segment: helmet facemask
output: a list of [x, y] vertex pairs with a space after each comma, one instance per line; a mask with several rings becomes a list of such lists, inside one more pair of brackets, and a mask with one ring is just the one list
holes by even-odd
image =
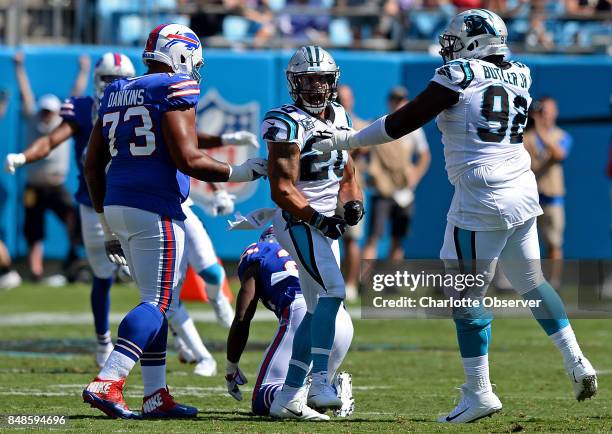
[[441, 47], [439, 53], [442, 57], [445, 64], [450, 61], [458, 58], [457, 53], [461, 52], [464, 48], [463, 43], [459, 37], [453, 35], [447, 34], [443, 34], [439, 36], [439, 43]]
[[311, 114], [318, 115], [326, 108], [329, 102], [336, 98], [337, 90], [337, 86], [338, 72], [323, 72], [317, 71], [315, 72], [293, 73], [288, 72], [287, 77], [290, 84], [291, 91], [291, 95], [295, 102]]

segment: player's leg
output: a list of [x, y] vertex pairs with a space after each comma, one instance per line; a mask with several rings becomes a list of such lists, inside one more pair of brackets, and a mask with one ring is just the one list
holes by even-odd
[[203, 376], [212, 376], [216, 375], [217, 369], [217, 364], [213, 357], [204, 344], [192, 319], [189, 315], [183, 303], [178, 300], [176, 308], [168, 312], [168, 320], [172, 330], [176, 333], [178, 338], [183, 342], [193, 355], [197, 366], [193, 369], [195, 374]]
[[119, 325], [117, 344], [97, 377], [82, 394], [85, 400], [113, 417], [132, 417], [133, 413], [128, 410], [122, 398], [122, 390], [125, 379], [145, 351], [148, 355], [156, 352], [160, 363], [155, 370], [143, 370], [143, 382], [160, 386], [159, 399], [155, 399], [156, 408], [148, 404], [145, 413], [159, 416], [159, 412], [173, 416], [194, 415], [196, 410], [190, 407], [183, 411], [183, 407], [174, 403], [165, 386], [165, 359], [160, 353], [165, 341], [163, 337], [167, 330], [165, 314], [171, 304], [183, 263], [184, 231], [182, 223], [137, 209], [117, 206], [113, 206], [105, 208], [105, 214], [110, 226], [120, 239], [134, 279], [141, 291], [141, 303], [129, 312]]
[[31, 279], [37, 281], [41, 279], [43, 274], [43, 244], [45, 225], [45, 213], [46, 209], [43, 198], [41, 196], [41, 189], [30, 185], [26, 185], [23, 198], [25, 210], [23, 233], [28, 246], [28, 261]]
[[[308, 399], [319, 408], [340, 408], [342, 403], [336, 395], [328, 380], [329, 358], [334, 339], [335, 332], [336, 316], [345, 296], [345, 287], [339, 264], [339, 246], [337, 241], [325, 237], [322, 233], [303, 223], [292, 222], [287, 229], [296, 254], [293, 258], [297, 262], [303, 291], [307, 292], [306, 299], [309, 312], [312, 312], [311, 331], [312, 382]], [[318, 290], [318, 301], [313, 311], [309, 299], [314, 293]]]
[[96, 353], [96, 362], [101, 368], [113, 349], [109, 325], [110, 297], [110, 291], [113, 281], [113, 274], [116, 266], [108, 260], [104, 245], [104, 236], [102, 228], [93, 208], [81, 204], [79, 209], [80, 213], [82, 236], [87, 258], [93, 273], [93, 279], [90, 299], [98, 345]]
[[334, 411], [334, 415], [341, 417], [346, 417], [353, 413], [354, 409], [355, 403], [352, 393], [352, 377], [347, 371], [337, 372], [340, 366], [344, 360], [349, 349], [353, 338], [354, 332], [353, 324], [350, 316], [343, 305], [338, 312], [336, 320], [336, 327], [334, 341], [329, 361], [329, 368], [328, 377], [342, 403], [342, 407]]
[[[453, 411], [438, 420], [442, 422], [462, 423], [470, 422], [497, 412], [501, 409], [501, 403], [493, 392], [489, 376], [488, 349], [491, 338], [491, 327], [492, 315], [483, 308], [453, 309], [453, 315], [457, 333], [457, 337], [465, 375], [465, 383], [462, 387], [462, 399]], [[440, 256], [444, 260], [447, 273], [478, 274], [493, 277], [497, 260], [508, 236], [508, 231], [487, 231], [477, 232], [460, 229], [448, 223], [446, 228], [444, 242]], [[446, 295], [456, 298], [462, 297], [479, 298], [484, 296], [490, 282], [486, 280], [484, 285], [462, 294], [452, 288], [445, 288]]]
[[328, 416], [320, 414], [307, 406], [304, 385], [305, 378], [310, 368], [311, 360], [311, 327], [312, 313], [315, 309], [318, 297], [319, 287], [309, 273], [305, 271], [289, 232], [289, 226], [279, 209], [273, 220], [274, 230], [279, 244], [292, 255], [297, 264], [300, 277], [300, 284], [307, 311], [296, 331], [293, 340], [291, 356], [287, 373], [282, 389], [276, 393], [269, 412], [273, 417], [282, 418], [293, 418], [317, 420], [329, 420]]
[[531, 308], [533, 315], [561, 353], [565, 368], [573, 384], [576, 398], [580, 401], [592, 397], [597, 392], [597, 380], [596, 373], [589, 361], [583, 354], [570, 324], [562, 301], [555, 289], [546, 281], [541, 271], [540, 256], [536, 220], [533, 218], [518, 228], [509, 239], [500, 257], [500, 263], [513, 287], [527, 300], [534, 300], [538, 305]]
[[71, 195], [65, 187], [63, 185], [49, 189], [49, 207], [64, 224], [69, 237], [69, 248], [63, 266], [66, 271], [78, 257], [76, 249], [80, 242], [80, 235], [78, 229], [78, 224], [76, 212]]
[[291, 361], [293, 344], [295, 335], [307, 311], [306, 304], [301, 294], [283, 311], [277, 330], [271, 343], [266, 350], [260, 363], [252, 396], [252, 410], [254, 414], [264, 416], [269, 415], [269, 411], [275, 395], [281, 389], [286, 378]]
[[186, 236], [186, 250], [188, 261], [191, 266], [202, 278], [206, 283], [206, 289], [209, 301], [215, 312], [219, 324], [226, 328], [230, 327], [234, 316], [234, 312], [228, 299], [223, 292], [222, 288], [225, 281], [226, 275], [224, 268], [219, 262], [208, 233], [200, 220], [189, 206], [183, 205], [183, 211], [186, 216], [185, 224]]

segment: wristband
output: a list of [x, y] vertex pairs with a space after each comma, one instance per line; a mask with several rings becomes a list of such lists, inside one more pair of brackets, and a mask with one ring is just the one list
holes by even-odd
[[104, 213], [96, 213], [102, 227], [104, 234], [105, 241], [108, 241], [114, 238], [112, 234], [113, 234], [113, 232], [107, 222]]

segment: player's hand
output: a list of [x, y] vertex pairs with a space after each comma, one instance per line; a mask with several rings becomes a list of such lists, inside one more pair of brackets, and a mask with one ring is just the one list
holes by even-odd
[[22, 166], [26, 163], [26, 156], [22, 153], [10, 153], [6, 156], [5, 163], [5, 171], [11, 174], [15, 174], [15, 170]]
[[234, 211], [236, 195], [230, 194], [225, 190], [215, 190], [210, 212], [213, 216], [230, 214]]
[[259, 143], [256, 135], [248, 131], [237, 131], [239, 132], [228, 133], [221, 135], [221, 139], [224, 146], [230, 145], [243, 146], [251, 146], [257, 149], [260, 147]]
[[261, 177], [267, 176], [267, 160], [262, 158], [252, 158], [240, 165], [230, 165], [231, 172], [228, 181], [231, 182], [246, 182], [255, 180]]
[[358, 200], [348, 201], [344, 206], [344, 218], [347, 224], [351, 226], [356, 226], [363, 217], [365, 213], [364, 211], [363, 202]]
[[352, 138], [357, 134], [353, 131], [349, 130], [335, 130], [330, 136], [317, 141], [313, 145], [313, 149], [324, 153], [334, 150], [347, 150], [353, 148], [359, 147], [355, 140]]
[[228, 393], [235, 399], [239, 401], [243, 400], [242, 394], [238, 386], [246, 384], [248, 381], [246, 377], [243, 372], [239, 368], [237, 363], [233, 363], [228, 361], [226, 368], [226, 376], [225, 376]]
[[346, 229], [347, 223], [344, 219], [339, 216], [333, 216], [329, 217], [315, 211], [315, 212], [311, 218], [309, 224], [314, 227], [321, 231], [326, 237], [336, 240], [342, 236]]
[[117, 239], [111, 239], [105, 241], [105, 248], [108, 259], [113, 263], [122, 266], [127, 266], [127, 261], [119, 240]]

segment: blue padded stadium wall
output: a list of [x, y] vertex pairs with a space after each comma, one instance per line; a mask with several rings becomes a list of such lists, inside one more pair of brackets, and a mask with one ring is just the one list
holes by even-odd
[[[610, 237], [609, 181], [605, 172], [612, 132], [610, 124], [567, 124], [562, 126], [574, 137], [574, 146], [565, 164], [567, 188], [566, 208], [567, 220], [565, 252], [568, 258], [611, 258]], [[603, 56], [518, 56], [531, 68], [533, 77], [532, 96], [551, 95], [558, 99], [561, 119], [609, 116], [612, 90], [612, 58]], [[261, 121], [267, 108], [289, 102], [283, 69], [292, 52], [286, 51], [235, 52], [224, 50], [205, 50], [205, 66], [203, 70], [202, 95], [214, 87], [228, 103], [240, 105], [255, 101], [259, 104]], [[356, 101], [355, 112], [363, 119], [373, 119], [385, 113], [387, 91], [397, 84], [405, 85], [413, 96], [425, 87], [440, 62], [438, 58], [424, 54], [337, 51], [332, 52], [341, 68], [341, 82], [352, 86]], [[432, 121], [425, 128], [432, 152], [432, 166], [417, 191], [414, 222], [406, 244], [408, 256], [424, 258], [437, 257], [442, 241], [446, 212], [453, 191], [445, 175], [440, 134]], [[105, 47], [71, 46], [61, 48], [31, 46], [25, 47], [26, 67], [36, 96], [50, 91], [63, 98], [68, 95], [77, 71], [78, 55], [88, 53], [94, 60], [103, 52], [116, 49]], [[14, 256], [23, 256], [27, 250], [22, 234], [23, 212], [21, 195], [26, 173], [21, 170], [15, 178], [4, 174], [0, 178], [0, 235]], [[23, 149], [25, 134], [20, 120], [20, 101], [12, 63], [13, 49], [0, 48], [0, 89], [8, 92], [9, 106], [6, 115], [0, 119], [1, 156]], [[236, 259], [244, 247], [259, 235], [253, 232], [227, 232], [225, 217], [213, 219], [199, 212], [203, 217], [219, 255], [225, 259]], [[47, 257], [61, 258], [65, 253], [68, 244], [65, 232], [54, 216], [48, 216], [45, 246]], [[267, 182], [259, 182], [256, 192], [246, 200], [237, 204], [237, 210], [244, 214], [259, 207], [272, 206]], [[144, 72], [139, 50], [126, 49], [139, 73]], [[75, 170], [71, 170], [68, 186], [73, 192], [76, 186]], [[389, 243], [385, 240], [380, 249], [386, 249]], [[263, 145], [260, 154], [266, 155]]]

